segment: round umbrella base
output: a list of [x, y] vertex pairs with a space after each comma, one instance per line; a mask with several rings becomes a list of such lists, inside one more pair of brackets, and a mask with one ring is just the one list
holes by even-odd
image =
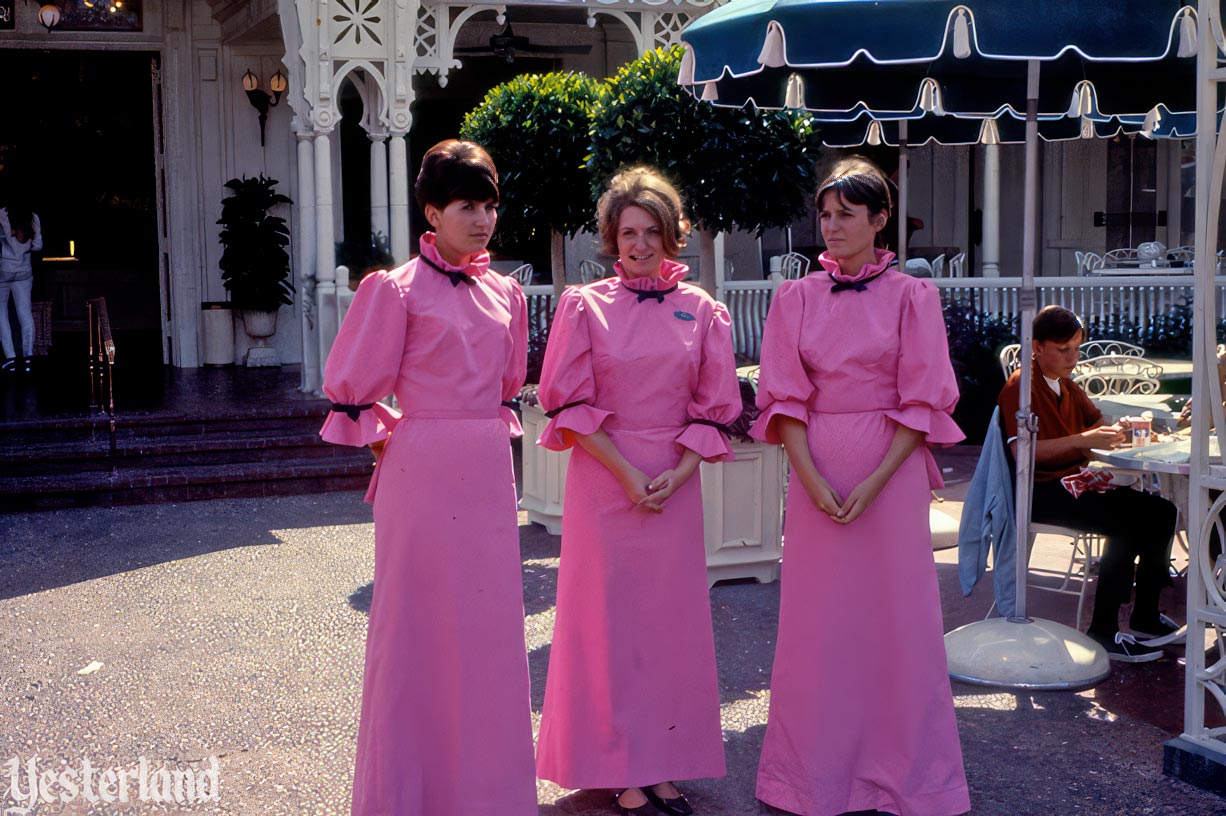
[[998, 617], [965, 625], [945, 635], [949, 674], [952, 679], [979, 685], [1026, 690], [1078, 690], [1094, 686], [1110, 675], [1110, 665], [1105, 650], [1087, 635], [1075, 629], [1044, 619], [1007, 619]]

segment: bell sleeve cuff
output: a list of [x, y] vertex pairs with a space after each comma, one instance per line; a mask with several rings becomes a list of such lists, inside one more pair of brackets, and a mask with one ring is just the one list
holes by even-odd
[[572, 447], [573, 441], [568, 441], [562, 431], [568, 431], [574, 434], [589, 435], [600, 429], [607, 418], [613, 416], [613, 412], [603, 410], [584, 403], [565, 406], [550, 418], [542, 432], [537, 444], [549, 450], [563, 451]]
[[769, 444], [782, 444], [782, 440], [778, 434], [777, 428], [772, 426], [773, 419], [781, 416], [793, 418], [807, 425], [809, 413], [807, 404], [799, 400], [776, 400], [767, 405], [751, 427], [750, 435], [754, 438]]
[[386, 441], [400, 418], [400, 413], [380, 402], [375, 402], [370, 408], [359, 411], [357, 420], [351, 419], [347, 412], [335, 410], [329, 413], [320, 432], [320, 436], [325, 442], [362, 447], [377, 441]]
[[695, 421], [691, 421], [682, 431], [675, 440], [678, 445], [693, 451], [700, 455], [705, 462], [735, 462], [735, 457], [726, 433], [713, 425]]
[[924, 433], [926, 444], [944, 446], [956, 444], [965, 439], [965, 435], [951, 417], [944, 411], [920, 404], [911, 404], [886, 412], [887, 417], [899, 424]]
[[517, 414], [513, 408], [504, 402], [499, 409], [499, 417], [507, 424], [509, 432], [510, 438], [514, 439], [524, 437], [524, 432]]

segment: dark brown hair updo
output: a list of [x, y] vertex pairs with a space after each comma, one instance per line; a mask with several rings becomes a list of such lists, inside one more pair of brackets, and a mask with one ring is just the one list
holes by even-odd
[[687, 242], [686, 238], [690, 225], [683, 212], [680, 196], [676, 189], [656, 171], [648, 167], [640, 166], [621, 171], [612, 178], [597, 204], [597, 220], [602, 253], [614, 257], [618, 256], [617, 235], [620, 216], [627, 207], [636, 206], [649, 213], [661, 231], [663, 252], [670, 258], [676, 257]]
[[1033, 322], [1033, 339], [1038, 342], [1045, 342], [1050, 341], [1062, 343], [1072, 339], [1078, 332], [1082, 332], [1084, 337], [1084, 327], [1076, 314], [1066, 308], [1056, 305], [1049, 305], [1038, 312]]
[[500, 201], [497, 171], [493, 161], [485, 149], [476, 143], [454, 139], [449, 139], [432, 146], [425, 155], [414, 188], [416, 200], [423, 211], [428, 204], [441, 209], [457, 199], [479, 201]]
[[[856, 156], [842, 160], [836, 164], [826, 179], [819, 188], [815, 200], [820, 212], [823, 197], [832, 190], [842, 202], [866, 206], [870, 219], [884, 213], [887, 223], [894, 209], [889, 183], [880, 168], [863, 157]], [[876, 244], [884, 246], [884, 235], [880, 230], [877, 234]]]

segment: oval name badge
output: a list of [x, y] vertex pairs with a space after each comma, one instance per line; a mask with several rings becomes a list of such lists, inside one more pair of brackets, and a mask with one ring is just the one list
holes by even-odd
[[685, 311], [678, 310], [674, 312], [674, 317], [681, 320], [686, 321], [695, 321], [697, 317]]

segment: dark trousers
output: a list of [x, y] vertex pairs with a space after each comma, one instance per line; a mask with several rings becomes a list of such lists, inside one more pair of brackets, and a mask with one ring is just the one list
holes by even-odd
[[1176, 507], [1161, 497], [1127, 488], [1119, 488], [1103, 493], [1086, 492], [1076, 499], [1057, 480], [1035, 483], [1031, 517], [1035, 522], [1059, 525], [1106, 536], [1106, 544], [1100, 564], [1093, 616], [1089, 631], [1109, 637], [1117, 631], [1119, 607], [1131, 599], [1135, 563], [1136, 600], [1132, 621], [1151, 621], [1157, 617], [1161, 590], [1171, 584], [1169, 572], [1169, 553], [1177, 519]]

